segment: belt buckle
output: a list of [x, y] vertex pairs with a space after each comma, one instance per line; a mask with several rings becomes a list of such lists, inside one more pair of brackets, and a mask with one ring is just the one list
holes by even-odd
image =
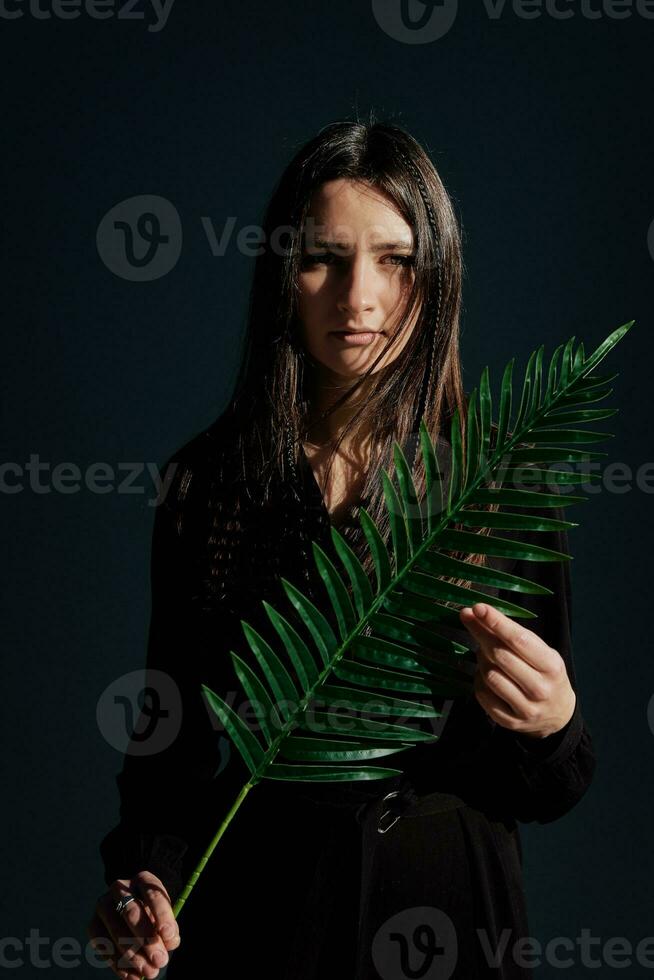
[[[389, 831], [400, 818], [401, 814], [397, 813], [389, 824], [382, 829], [382, 824], [385, 818], [394, 812], [389, 807], [381, 816], [378, 821], [377, 832], [383, 834]], [[389, 793], [384, 796], [382, 802], [384, 802], [389, 799], [400, 795], [400, 791], [396, 790]]]

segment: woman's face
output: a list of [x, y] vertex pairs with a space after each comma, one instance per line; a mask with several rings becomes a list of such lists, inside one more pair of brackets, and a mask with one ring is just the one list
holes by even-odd
[[[355, 379], [364, 372], [393, 334], [406, 304], [407, 295], [413, 281], [415, 245], [411, 227], [397, 212], [393, 203], [382, 192], [347, 179], [340, 179], [324, 183], [313, 196], [304, 230], [303, 255], [299, 281], [298, 314], [303, 347], [322, 369], [322, 376]], [[407, 343], [418, 317], [417, 309], [392, 349], [376, 364], [375, 373], [396, 359]]]

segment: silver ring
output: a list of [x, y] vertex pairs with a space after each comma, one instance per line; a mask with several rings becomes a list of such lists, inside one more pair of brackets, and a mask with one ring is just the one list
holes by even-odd
[[115, 911], [120, 914], [121, 914], [126, 907], [132, 902], [136, 900], [136, 896], [128, 893], [120, 898], [115, 907]]

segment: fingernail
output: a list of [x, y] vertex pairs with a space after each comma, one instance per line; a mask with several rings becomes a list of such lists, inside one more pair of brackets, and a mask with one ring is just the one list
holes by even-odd
[[155, 965], [161, 967], [168, 963], [168, 956], [166, 952], [161, 950], [156, 950], [154, 953], [152, 958]]
[[167, 924], [162, 927], [161, 932], [162, 937], [166, 939], [172, 938], [174, 934], [174, 929], [171, 924]]
[[487, 609], [486, 605], [481, 604], [474, 607], [474, 611], [479, 618], [481, 618], [486, 615]]

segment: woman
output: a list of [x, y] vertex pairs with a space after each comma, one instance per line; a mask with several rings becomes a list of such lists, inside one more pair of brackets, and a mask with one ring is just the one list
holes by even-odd
[[[537, 616], [530, 631], [491, 608], [461, 609], [458, 637], [477, 653], [474, 693], [452, 699], [443, 707], [439, 740], [418, 744], [397, 758], [404, 775], [377, 781], [314, 784], [262, 781], [243, 804], [202, 874], [176, 923], [170, 909], [249, 774], [200, 695], [204, 683], [239, 710], [245, 703], [228, 651], [249, 657], [240, 622], [244, 619], [275, 644], [261, 598], [288, 614], [280, 578], [290, 579], [324, 611], [326, 596], [309, 551], [312, 539], [333, 555], [330, 527], [336, 525], [372, 572], [356, 513], [363, 503], [389, 540], [388, 516], [381, 494], [381, 466], [391, 472], [394, 439], [410, 454], [417, 487], [425, 488], [416, 436], [423, 416], [447, 477], [448, 424], [456, 408], [465, 424], [466, 405], [458, 351], [461, 274], [460, 236], [450, 200], [427, 154], [411, 136], [396, 126], [342, 122], [327, 126], [295, 155], [271, 198], [264, 222], [265, 246], [257, 259], [244, 355], [231, 402], [214, 424], [184, 445], [161, 470], [166, 496], [157, 509], [152, 542], [152, 612], [147, 659], [149, 686], [156, 689], [159, 670], [173, 679], [181, 697], [176, 737], [147, 751], [132, 745], [117, 779], [121, 797], [120, 823], [101, 842], [108, 891], [99, 899], [87, 932], [117, 974], [151, 977], [169, 960], [168, 977], [259, 973], [281, 978], [530, 977], [517, 941], [528, 934], [517, 821], [554, 821], [582, 798], [594, 774], [593, 746], [578, 703], [570, 639], [570, 581], [566, 562], [485, 561], [541, 583], [554, 593], [519, 597]], [[536, 532], [537, 543], [568, 552], [566, 532]]]

